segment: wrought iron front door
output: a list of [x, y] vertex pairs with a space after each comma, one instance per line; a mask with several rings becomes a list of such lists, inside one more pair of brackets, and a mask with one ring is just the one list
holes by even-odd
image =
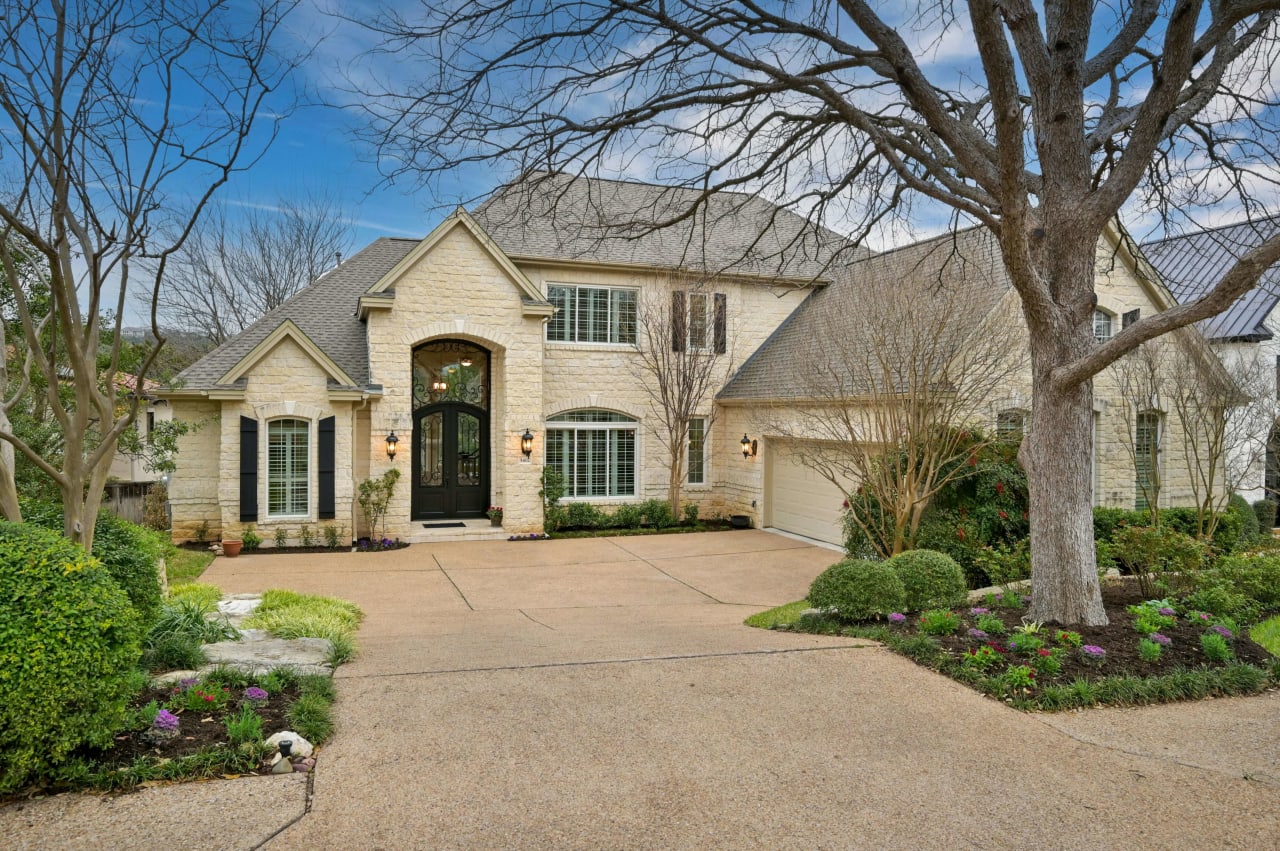
[[463, 403], [440, 403], [419, 409], [414, 415], [412, 509], [412, 519], [470, 518], [483, 516], [487, 508], [488, 492], [488, 413], [481, 408]]

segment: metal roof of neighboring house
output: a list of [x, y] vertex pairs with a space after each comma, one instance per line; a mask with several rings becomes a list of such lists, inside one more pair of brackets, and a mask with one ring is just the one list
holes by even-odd
[[522, 258], [569, 259], [797, 279], [826, 279], [833, 260], [855, 249], [850, 241], [832, 230], [812, 225], [799, 215], [748, 193], [720, 192], [710, 193], [694, 214], [688, 212], [703, 194], [693, 189], [540, 172], [500, 188], [473, 212], [474, 218], [509, 256]]
[[291, 298], [181, 372], [174, 380], [175, 387], [194, 389], [212, 389], [222, 377], [286, 320], [291, 320], [361, 387], [368, 385], [369, 375], [366, 327], [355, 315], [357, 300], [370, 286], [381, 278], [418, 244], [419, 240], [409, 239], [379, 238], [301, 290]]
[[880, 312], [866, 307], [880, 299], [891, 299], [926, 310], [940, 301], [936, 296], [937, 287], [948, 287], [947, 307], [961, 306], [971, 314], [965, 321], [953, 322], [938, 316], [937, 328], [956, 337], [945, 345], [956, 345], [969, 336], [1011, 288], [994, 238], [986, 228], [973, 228], [882, 253], [853, 263], [841, 270], [831, 285], [810, 295], [743, 365], [716, 398], [725, 399], [813, 398], [813, 376], [854, 395], [871, 389], [848, 367], [852, 361], [823, 351], [839, 346], [849, 353], [884, 345], [878, 334], [882, 324]]
[[[1153, 241], [1141, 245], [1144, 255], [1160, 274], [1174, 297], [1183, 304], [1202, 296], [1221, 280], [1240, 256], [1280, 231], [1280, 215], [1257, 222], [1246, 222]], [[1258, 286], [1243, 295], [1224, 311], [1197, 324], [1200, 331], [1212, 341], [1257, 341], [1271, 339], [1272, 335], [1264, 322], [1280, 300], [1280, 264], [1264, 273]]]

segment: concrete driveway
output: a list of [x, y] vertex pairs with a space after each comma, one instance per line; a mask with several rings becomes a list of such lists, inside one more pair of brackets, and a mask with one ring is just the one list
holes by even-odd
[[192, 785], [106, 799], [75, 795], [0, 811], [0, 829], [22, 847], [171, 847], [180, 837], [226, 848], [991, 848], [1275, 847], [1280, 830], [1280, 695], [1041, 717], [1015, 712], [865, 642], [765, 632], [740, 625], [747, 613], [798, 598], [836, 554], [767, 533], [751, 531], [657, 537], [420, 545], [392, 554], [220, 558], [204, 577], [230, 593], [285, 587], [352, 598], [366, 610], [359, 660], [339, 670], [338, 735], [324, 751], [310, 785], [293, 777]]

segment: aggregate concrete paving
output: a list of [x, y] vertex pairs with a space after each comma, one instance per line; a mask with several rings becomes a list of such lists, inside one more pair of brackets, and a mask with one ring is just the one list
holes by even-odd
[[[658, 537], [421, 545], [392, 553], [219, 558], [203, 578], [234, 594], [284, 587], [351, 598], [368, 614], [359, 634], [361, 657], [338, 670], [337, 736], [320, 754], [310, 800], [295, 778], [265, 778], [162, 788], [111, 800], [69, 795], [0, 811], [0, 834], [35, 848], [168, 848], [196, 840], [209, 847], [324, 848], [1276, 848], [1280, 834], [1280, 771], [1276, 766], [1280, 694], [1152, 708], [1048, 715], [1018, 713], [864, 641], [768, 632], [741, 626], [748, 613], [799, 598], [835, 554], [787, 538], [751, 531]], [[246, 798], [280, 796], [256, 819], [246, 818]]]

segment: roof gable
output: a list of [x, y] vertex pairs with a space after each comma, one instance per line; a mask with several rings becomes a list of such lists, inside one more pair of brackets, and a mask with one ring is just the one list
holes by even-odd
[[460, 227], [468, 231], [485, 252], [506, 275], [520, 292], [523, 299], [538, 303], [546, 302], [540, 290], [510, 259], [468, 212], [460, 208], [448, 217], [420, 242], [380, 279], [369, 288], [366, 295], [373, 295], [393, 291], [398, 281], [452, 231]]
[[329, 379], [345, 387], [355, 386], [355, 381], [291, 320], [286, 319], [249, 351], [234, 365], [218, 379], [217, 383], [221, 385], [229, 385], [248, 375], [258, 363], [283, 340], [290, 339], [306, 352], [321, 368]]

